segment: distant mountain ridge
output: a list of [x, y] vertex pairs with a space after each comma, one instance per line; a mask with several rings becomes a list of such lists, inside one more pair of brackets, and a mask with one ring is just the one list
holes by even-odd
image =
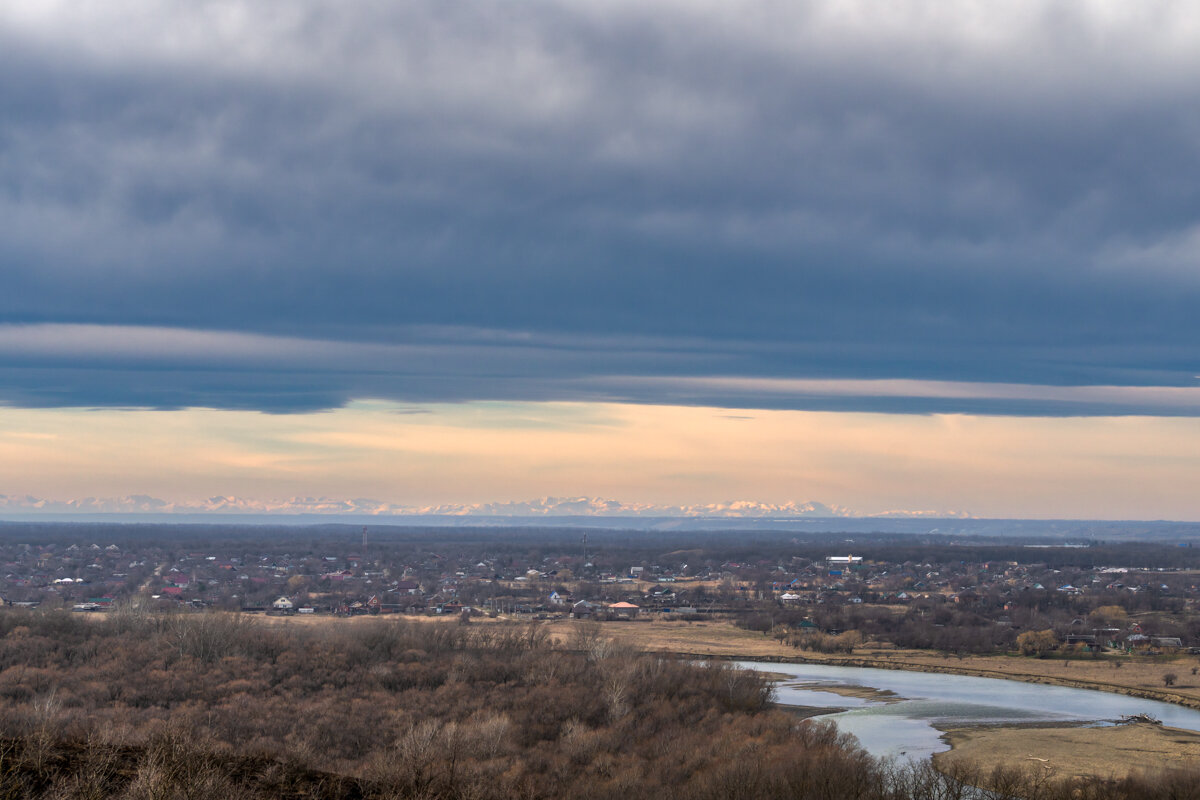
[[813, 502], [767, 503], [743, 500], [691, 505], [664, 505], [648, 503], [631, 503], [596, 497], [547, 497], [526, 501], [408, 506], [371, 499], [342, 499], [322, 497], [296, 497], [280, 500], [263, 500], [230, 496], [215, 496], [196, 501], [175, 502], [140, 494], [111, 498], [91, 497], [67, 500], [53, 500], [35, 497], [0, 494], [0, 512], [79, 514], [287, 514], [401, 516], [527, 517], [568, 517], [575, 516], [620, 517], [745, 518], [765, 519], [810, 518], [970, 518], [969, 514], [957, 511], [901, 510], [864, 514], [842, 506]]

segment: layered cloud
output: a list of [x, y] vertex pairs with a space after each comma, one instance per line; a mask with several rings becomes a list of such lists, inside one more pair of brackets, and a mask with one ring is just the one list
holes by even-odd
[[[1200, 115], [1200, 10], [1185, 2], [868, 3], [537, 0], [527, 2], [119, 1], [83, 5], [48, 1], [0, 8], [0, 318], [14, 325], [0, 332], [0, 401], [20, 405], [202, 406], [290, 411], [339, 406], [349, 400], [610, 399], [744, 404], [750, 393], [713, 379], [826, 382], [765, 385], [762, 403], [783, 407], [1022, 413], [1195, 413], [1200, 291]], [[921, 382], [915, 392], [893, 392], [894, 380]]]
[[[1068, 385], [904, 378], [780, 377], [789, 370], [767, 360], [746, 342], [603, 334], [529, 334], [457, 328], [412, 328], [397, 332], [396, 342], [359, 342], [252, 333], [109, 325], [48, 324], [0, 325], [0, 391], [8, 403], [27, 406], [208, 407], [298, 412], [338, 407], [359, 398], [389, 399], [420, 403], [475, 400], [606, 401], [728, 407], [901, 412], [955, 412], [1019, 415], [1115, 415], [1200, 416], [1200, 386], [1124, 385]], [[760, 375], [749, 377], [721, 373], [739, 372], [756, 363]]]

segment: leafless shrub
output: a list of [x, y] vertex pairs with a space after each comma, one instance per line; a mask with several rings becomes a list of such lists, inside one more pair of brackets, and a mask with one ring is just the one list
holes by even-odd
[[191, 657], [206, 665], [227, 656], [248, 652], [254, 639], [259, 633], [259, 624], [247, 615], [210, 611], [193, 614], [182, 613], [166, 616], [163, 634], [173, 645], [180, 657]]
[[577, 620], [573, 624], [566, 643], [570, 650], [583, 653], [589, 653], [602, 638], [602, 627], [600, 623], [593, 620]]

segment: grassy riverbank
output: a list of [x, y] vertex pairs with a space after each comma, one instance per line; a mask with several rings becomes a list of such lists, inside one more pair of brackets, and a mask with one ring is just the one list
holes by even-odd
[[[927, 651], [859, 648], [850, 654], [827, 654], [797, 650], [763, 634], [741, 629], [724, 620], [700, 622], [648, 621], [603, 624], [604, 635], [622, 639], [642, 649], [718, 658], [738, 658], [797, 663], [817, 663], [978, 676], [1091, 689], [1161, 701], [1200, 709], [1200, 677], [1191, 671], [1200, 667], [1200, 658], [1189, 656], [1108, 656], [1099, 658], [1043, 659], [1017, 655], [953, 656]], [[1174, 684], [1166, 687], [1163, 676], [1174, 674]]]
[[1148, 772], [1191, 768], [1200, 762], [1200, 733], [1144, 723], [1103, 728], [1072, 726], [1048, 726], [978, 727], [951, 729], [944, 736], [953, 749], [933, 756], [938, 769], [951, 770], [962, 764], [969, 764], [987, 774], [998, 768], [1026, 768], [1052, 778], [1094, 777], [1117, 779]]

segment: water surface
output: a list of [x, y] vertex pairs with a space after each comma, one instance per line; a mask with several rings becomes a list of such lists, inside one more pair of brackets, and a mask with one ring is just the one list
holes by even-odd
[[[777, 683], [777, 699], [780, 704], [846, 710], [824, 717], [837, 723], [840, 730], [855, 735], [870, 753], [884, 757], [922, 758], [949, 749], [937, 729], [974, 724], [1067, 723], [1109, 725], [1125, 715], [1148, 713], [1170, 726], [1200, 731], [1200, 711], [1165, 703], [1090, 690], [978, 677], [839, 666], [739, 661], [737, 666], [789, 676]], [[893, 692], [900, 698], [897, 702], [841, 696], [812, 686], [863, 686]]]

